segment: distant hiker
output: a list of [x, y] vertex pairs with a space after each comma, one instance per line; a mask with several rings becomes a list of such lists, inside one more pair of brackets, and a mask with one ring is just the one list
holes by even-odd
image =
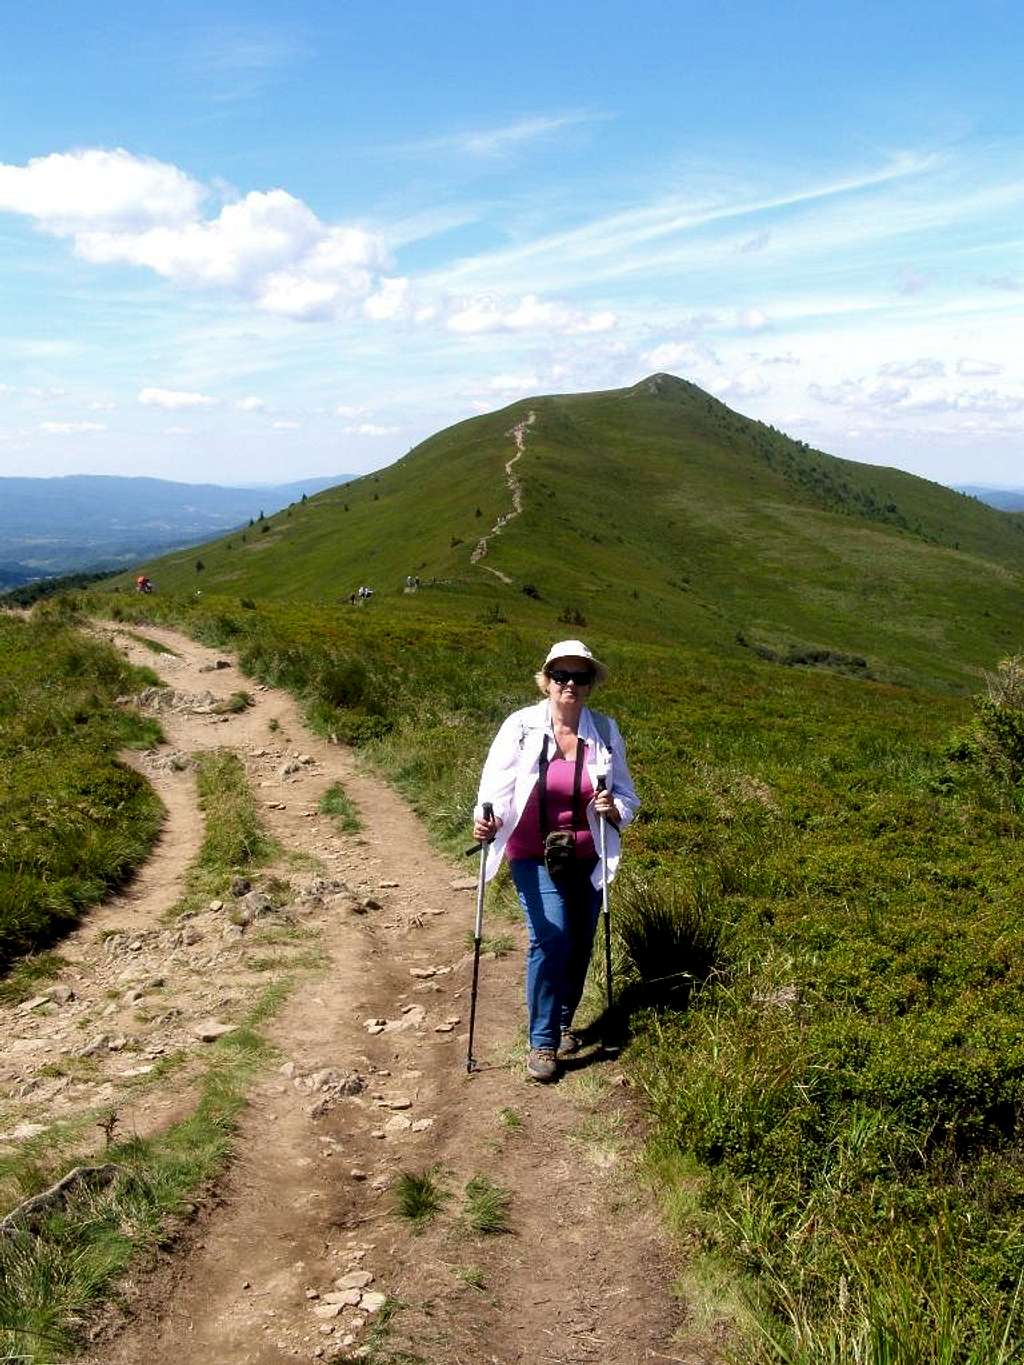
[[418, 577], [413, 575], [407, 575], [405, 579], [405, 587], [404, 589], [406, 593], [412, 593], [417, 591], [420, 585], [420, 581]]
[[139, 575], [136, 580], [136, 592], [146, 594], [153, 592], [153, 585], [151, 580], [145, 575]]
[[[607, 670], [582, 641], [568, 640], [554, 644], [535, 680], [545, 700], [514, 712], [504, 721], [492, 743], [481, 776], [473, 829], [476, 840], [491, 840], [485, 876], [492, 879], [505, 856], [526, 918], [529, 938], [526, 987], [530, 1050], [525, 1069], [536, 1081], [555, 1080], [559, 1062], [579, 1049], [582, 1039], [570, 1027], [582, 994], [601, 903], [601, 886], [614, 878], [619, 860], [619, 830], [631, 822], [639, 804], [627, 764], [623, 739], [615, 722], [586, 706], [594, 688], [606, 679]], [[606, 865], [601, 865], [598, 821], [606, 818]], [[483, 803], [494, 805], [493, 818], [483, 819]], [[608, 789], [598, 790], [603, 776]]]
[[366, 586], [360, 586], [357, 590], [356, 597], [359, 602], [363, 603], [370, 599], [373, 595], [373, 590]]

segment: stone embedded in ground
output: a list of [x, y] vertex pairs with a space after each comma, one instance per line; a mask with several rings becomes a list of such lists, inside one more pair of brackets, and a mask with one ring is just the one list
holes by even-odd
[[394, 889], [399, 887], [400, 883], [396, 881], [392, 881], [388, 880], [379, 882], [379, 886], [383, 889]]
[[32, 998], [20, 1004], [16, 1009], [16, 1014], [27, 1014], [32, 1012], [41, 1006], [50, 1002], [48, 996], [41, 995]]
[[203, 1042], [213, 1042], [229, 1033], [236, 1031], [237, 1025], [223, 1023], [215, 1019], [207, 1019], [193, 1026], [192, 1031], [193, 1036]]
[[434, 1030], [436, 1033], [449, 1034], [453, 1031], [454, 1026], [448, 1023], [444, 1023], [435, 1026]]
[[445, 1022], [454, 1026], [459, 1024], [462, 1022], [460, 1016], [452, 1015], [446, 1017]]
[[402, 1133], [409, 1131], [412, 1125], [412, 1121], [406, 1116], [401, 1114], [394, 1114], [387, 1122], [384, 1126], [384, 1134], [387, 1136], [396, 1136]]
[[377, 1034], [384, 1031], [387, 1023], [385, 1019], [374, 1018], [365, 1020], [363, 1026], [370, 1034]]
[[465, 878], [454, 880], [450, 883], [451, 889], [456, 890], [476, 890], [478, 886], [477, 878]]
[[22, 1122], [9, 1132], [0, 1134], [0, 1141], [19, 1141], [31, 1139], [46, 1131], [46, 1125], [27, 1122]]
[[357, 1182], [361, 1182], [367, 1180], [367, 1173], [359, 1168], [354, 1168], [349, 1171], [350, 1178]]
[[188, 925], [181, 931], [181, 941], [183, 945], [188, 946], [194, 945], [202, 940], [203, 936], [202, 932], [195, 925]]
[[232, 895], [237, 898], [247, 894], [252, 888], [251, 882], [247, 877], [237, 876], [232, 879], [229, 889]]
[[324, 1302], [341, 1307], [359, 1307], [362, 1294], [361, 1287], [345, 1287], [336, 1292], [327, 1293], [323, 1295]]
[[359, 1304], [361, 1310], [368, 1313], [375, 1313], [381, 1309], [386, 1301], [386, 1294], [378, 1291], [370, 1291], [362, 1294]]
[[305, 1296], [307, 1300], [316, 1300], [320, 1298], [319, 1291], [314, 1288], [310, 1288], [305, 1291]]
[[316, 1304], [313, 1309], [315, 1316], [322, 1319], [330, 1319], [337, 1318], [341, 1313], [345, 1305], [338, 1303], [324, 1303], [320, 1304]]
[[373, 1272], [357, 1270], [346, 1274], [335, 1281], [336, 1288], [340, 1290], [365, 1289], [373, 1283], [374, 1277]]
[[57, 984], [47, 989], [45, 993], [48, 998], [53, 1002], [59, 1005], [65, 1005], [71, 1002], [75, 997], [74, 992], [71, 987], [64, 984]]
[[434, 1120], [431, 1118], [424, 1118], [413, 1121], [411, 1125], [411, 1132], [418, 1133], [429, 1130], [433, 1125]]
[[382, 1106], [394, 1110], [402, 1110], [412, 1108], [412, 1100], [405, 1096], [382, 1096], [379, 1102]]
[[301, 766], [296, 760], [289, 760], [282, 765], [278, 770], [278, 777], [283, 779], [299, 771]]
[[436, 968], [423, 968], [415, 967], [409, 969], [409, 975], [418, 979], [430, 979], [436, 975]]
[[372, 897], [367, 897], [363, 899], [362, 904], [363, 908], [368, 911], [375, 911], [383, 908], [381, 902]]

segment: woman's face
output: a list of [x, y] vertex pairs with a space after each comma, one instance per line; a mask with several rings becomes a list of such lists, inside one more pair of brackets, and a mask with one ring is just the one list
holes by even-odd
[[546, 666], [547, 686], [547, 694], [550, 700], [563, 705], [586, 701], [591, 691], [593, 676], [593, 666], [590, 661], [580, 656], [565, 656], [552, 661]]

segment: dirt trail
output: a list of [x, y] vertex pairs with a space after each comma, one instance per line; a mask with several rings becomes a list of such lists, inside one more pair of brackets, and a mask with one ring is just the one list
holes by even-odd
[[[155, 857], [128, 892], [99, 910], [65, 947], [77, 1000], [20, 1014], [22, 1073], [68, 1046], [69, 1010], [93, 1017], [111, 982], [158, 979], [166, 1010], [133, 1025], [144, 1057], [177, 1048], [184, 1059], [155, 1085], [109, 1075], [119, 1055], [102, 1046], [91, 1060], [105, 1069], [77, 1103], [95, 1103], [98, 1080], [139, 1128], [151, 1127], [185, 1105], [199, 1043], [189, 1030], [198, 1016], [237, 1017], [265, 979], [251, 949], [254, 930], [224, 919], [229, 907], [208, 909], [180, 929], [159, 924], [200, 835], [191, 774], [167, 756], [228, 743], [243, 757], [269, 829], [285, 848], [317, 860], [321, 872], [290, 873], [295, 901], [290, 911], [324, 957], [263, 1030], [280, 1051], [281, 1065], [254, 1088], [229, 1173], [172, 1255], [127, 1288], [126, 1309], [88, 1359], [90, 1365], [266, 1365], [298, 1359], [421, 1360], [436, 1365], [556, 1364], [715, 1360], [706, 1342], [683, 1342], [669, 1250], [631, 1166], [634, 1120], [624, 1079], [614, 1063], [587, 1058], [556, 1087], [536, 1087], [522, 1073], [521, 930], [509, 957], [484, 957], [476, 1049], [486, 1068], [469, 1078], [464, 1068], [470, 963], [465, 944], [473, 913], [472, 862], [456, 871], [434, 853], [408, 805], [348, 751], [309, 735], [288, 695], [261, 688], [251, 709], [226, 721], [200, 708], [161, 712], [169, 746], [142, 762], [168, 804], [168, 821]], [[155, 664], [180, 697], [227, 696], [240, 685], [234, 668], [213, 669], [217, 654], [173, 632], [148, 626], [145, 633], [175, 651]], [[450, 1196], [441, 1216], [419, 1237], [395, 1214], [389, 1186], [400, 1171], [435, 1169]], [[481, 1174], [510, 1191], [510, 1234], [486, 1237], [469, 1230], [459, 1216], [465, 1182]], [[350, 1271], [364, 1271], [394, 1306], [377, 1355], [364, 1344], [377, 1321], [373, 1299], [345, 1306], [324, 1297]], [[322, 792], [339, 780], [360, 811], [365, 833], [341, 836], [316, 807]], [[126, 634], [103, 627], [134, 661], [154, 664], [153, 655]], [[139, 1002], [113, 1000], [108, 1032]], [[337, 1077], [355, 1077], [365, 1088], [346, 1094]], [[506, 933], [508, 922], [490, 920], [487, 933]], [[97, 943], [97, 928], [124, 931]]]
[[[531, 410], [526, 418], [508, 432], [514, 441], [516, 452], [505, 465], [506, 481], [512, 497], [512, 507], [509, 512], [501, 514], [495, 524], [487, 534], [480, 539], [471, 554], [470, 559], [471, 563], [478, 563], [487, 556], [490, 538], [500, 534], [505, 526], [522, 512], [522, 485], [512, 468], [524, 453], [527, 429], [534, 423], [536, 416], [535, 412]], [[481, 566], [507, 584], [513, 581], [509, 576], [497, 569], [487, 565]]]

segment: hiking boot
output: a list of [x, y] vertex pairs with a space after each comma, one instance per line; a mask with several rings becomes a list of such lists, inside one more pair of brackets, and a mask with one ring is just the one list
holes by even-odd
[[556, 1056], [560, 1060], [571, 1056], [580, 1050], [584, 1041], [578, 1034], [569, 1029], [562, 1029], [560, 1041]]
[[555, 1048], [531, 1048], [526, 1063], [526, 1069], [529, 1076], [538, 1081], [544, 1083], [552, 1081], [556, 1078], [558, 1069]]

